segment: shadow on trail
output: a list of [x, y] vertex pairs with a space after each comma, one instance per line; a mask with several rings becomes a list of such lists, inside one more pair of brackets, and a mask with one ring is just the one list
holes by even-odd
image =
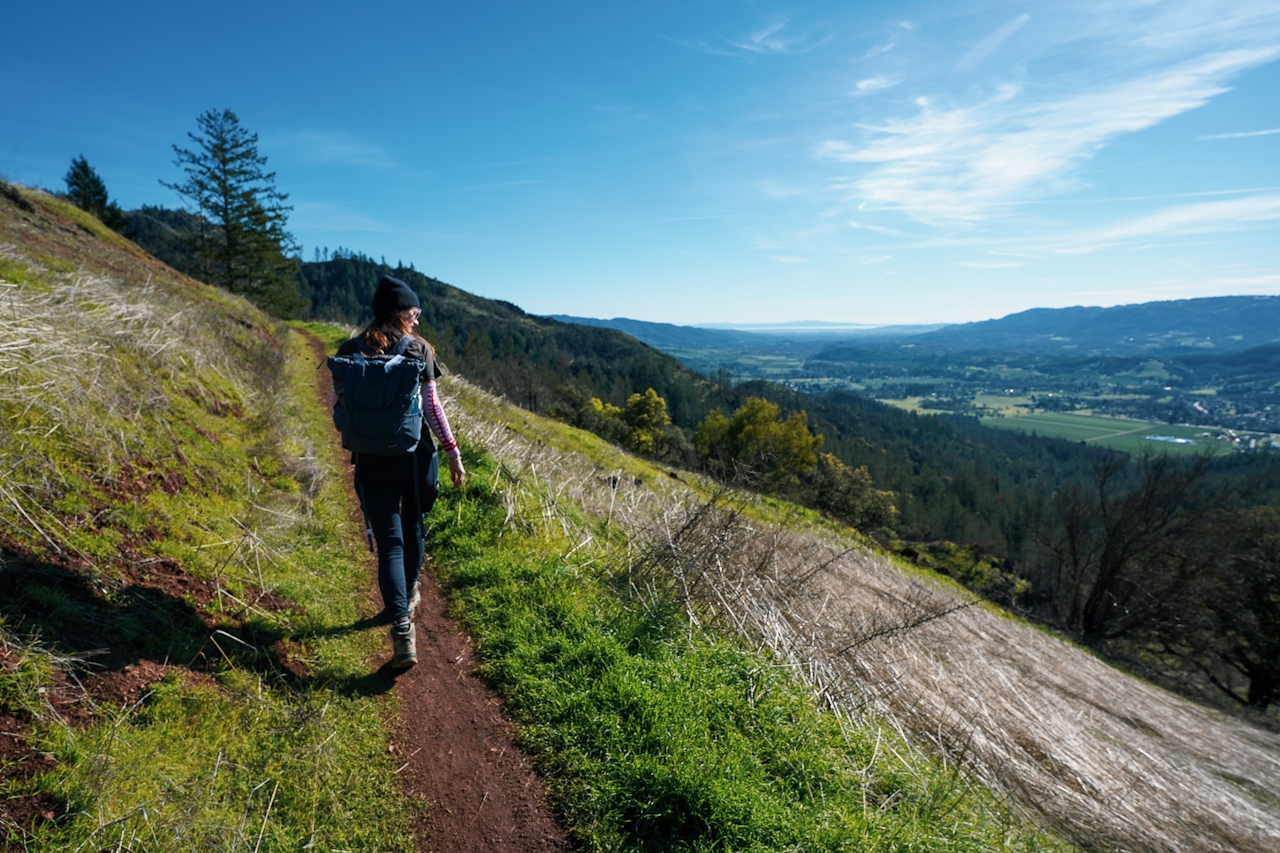
[[337, 692], [347, 698], [361, 698], [377, 696], [390, 692], [395, 686], [397, 676], [403, 674], [404, 671], [393, 669], [388, 661], [377, 670], [366, 674], [340, 679], [327, 680], [327, 684]]
[[207, 615], [199, 605], [210, 600], [211, 584], [177, 572], [172, 565], [156, 576], [131, 568], [109, 573], [83, 567], [55, 555], [37, 555], [11, 541], [0, 543], [0, 617], [10, 632], [36, 641], [52, 651], [84, 662], [91, 672], [115, 672], [144, 660], [208, 672], [225, 665], [251, 671], [293, 687], [299, 684], [301, 673], [287, 659], [285, 640], [288, 633], [261, 619], [241, 620]]
[[296, 640], [306, 640], [337, 637], [346, 635], [379, 627], [386, 627], [390, 625], [390, 620], [383, 611], [371, 616], [362, 618], [347, 625], [323, 627], [313, 627], [291, 632], [289, 638]]

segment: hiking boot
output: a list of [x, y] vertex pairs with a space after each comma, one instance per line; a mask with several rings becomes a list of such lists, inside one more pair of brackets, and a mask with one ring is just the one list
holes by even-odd
[[417, 663], [415, 625], [410, 623], [402, 626], [393, 625], [390, 631], [393, 649], [393, 656], [391, 662], [391, 667], [400, 670], [408, 669]]
[[421, 601], [421, 595], [420, 580], [416, 580], [409, 591], [408, 602], [408, 613], [411, 618], [414, 614]]

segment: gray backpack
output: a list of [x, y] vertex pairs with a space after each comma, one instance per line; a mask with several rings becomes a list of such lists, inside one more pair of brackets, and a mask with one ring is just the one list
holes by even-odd
[[341, 434], [343, 447], [355, 452], [381, 456], [395, 456], [413, 453], [421, 440], [423, 420], [419, 391], [426, 364], [422, 361], [403, 356], [411, 338], [407, 335], [400, 338], [388, 353], [375, 355], [370, 353], [363, 339], [357, 338], [358, 352], [348, 356], [333, 356], [327, 359], [337, 398], [333, 414], [334, 424]]

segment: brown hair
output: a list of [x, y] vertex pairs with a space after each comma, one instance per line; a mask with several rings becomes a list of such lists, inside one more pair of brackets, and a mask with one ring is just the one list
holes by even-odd
[[397, 309], [374, 318], [361, 334], [365, 344], [373, 354], [381, 354], [389, 350], [400, 337], [408, 335], [422, 342], [434, 358], [434, 350], [428, 341], [412, 331], [413, 327], [406, 313], [409, 309]]

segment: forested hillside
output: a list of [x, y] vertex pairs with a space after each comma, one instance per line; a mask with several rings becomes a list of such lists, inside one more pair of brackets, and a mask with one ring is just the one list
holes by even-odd
[[1078, 444], [982, 429], [975, 419], [945, 419], [916, 415], [849, 393], [810, 397], [766, 381], [735, 384], [726, 374], [704, 379], [681, 365], [676, 360], [614, 329], [569, 324], [527, 314], [509, 303], [477, 297], [406, 267], [391, 268], [362, 255], [343, 253], [326, 261], [302, 265], [303, 290], [318, 317], [354, 323], [368, 322], [368, 304], [379, 276], [386, 272], [406, 280], [423, 298], [423, 332], [436, 346], [443, 362], [490, 390], [536, 412], [573, 414], [593, 395], [622, 406], [630, 395], [651, 388], [666, 400], [673, 424], [691, 433], [712, 409], [735, 410], [751, 396], [769, 399], [787, 412], [808, 411], [812, 430], [825, 436], [824, 448], [852, 466], [868, 465], [878, 486], [898, 492], [902, 536], [909, 539], [976, 542], [1001, 555], [1016, 553], [1021, 541], [1021, 513], [1030, 497], [1081, 473], [1099, 453]]
[[631, 394], [653, 388], [667, 400], [669, 409], [679, 423], [696, 422], [705, 412], [705, 381], [676, 361], [616, 330], [572, 325], [528, 314], [511, 303], [478, 297], [404, 266], [390, 267], [364, 255], [340, 251], [328, 260], [304, 264], [300, 273], [302, 291], [316, 318], [356, 325], [368, 322], [372, 292], [381, 275], [390, 274], [408, 282], [422, 300], [421, 332], [431, 341], [445, 366], [535, 412], [582, 405], [590, 395], [624, 403]]

